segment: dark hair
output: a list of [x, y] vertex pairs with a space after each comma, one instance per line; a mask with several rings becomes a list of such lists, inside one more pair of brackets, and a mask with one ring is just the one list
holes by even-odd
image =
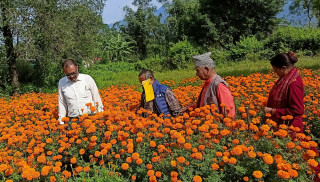
[[153, 72], [150, 70], [142, 70], [139, 74], [138, 76], [140, 76], [144, 74], [145, 75], [145, 79], [149, 79], [151, 77], [155, 78], [154, 77]]
[[62, 63], [62, 67], [63, 69], [68, 67], [72, 65], [77, 66], [79, 65], [74, 61], [76, 60], [71, 59], [67, 59]]
[[276, 67], [278, 68], [282, 68], [284, 66], [293, 66], [298, 60], [296, 56], [295, 56], [293, 52], [290, 52], [286, 53], [278, 54], [271, 59], [270, 63], [271, 65]]

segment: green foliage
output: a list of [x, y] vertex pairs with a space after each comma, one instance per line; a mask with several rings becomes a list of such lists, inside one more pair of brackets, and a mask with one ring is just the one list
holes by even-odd
[[186, 68], [188, 63], [192, 62], [192, 56], [197, 55], [198, 53], [194, 47], [193, 47], [189, 41], [185, 40], [184, 41], [180, 41], [177, 43], [171, 46], [170, 50], [169, 51], [169, 57], [167, 62], [169, 65], [167, 66], [171, 69], [177, 69]]
[[246, 59], [248, 59], [254, 61], [258, 61], [264, 58], [269, 58], [265, 56], [270, 54], [271, 51], [265, 48], [264, 43], [265, 45], [264, 41], [259, 41], [255, 36], [251, 36], [249, 37], [245, 37], [240, 39], [235, 45], [231, 47], [230, 52], [231, 55], [230, 56], [231, 60], [236, 61], [240, 61]]
[[108, 62], [106, 61], [114, 62], [123, 61], [130, 62], [133, 58], [133, 49], [134, 49], [132, 41], [128, 41], [124, 39], [124, 36], [118, 33], [116, 34], [109, 33], [109, 35], [105, 36], [102, 44], [101, 47], [102, 48], [101, 53], [103, 56], [103, 62]]
[[265, 46], [276, 52], [285, 52], [289, 50], [294, 52], [299, 51], [306, 51], [306, 53], [310, 53], [313, 55], [320, 51], [320, 46], [320, 29], [312, 28], [306, 28], [284, 27], [279, 27], [272, 35], [267, 41], [267, 45]]

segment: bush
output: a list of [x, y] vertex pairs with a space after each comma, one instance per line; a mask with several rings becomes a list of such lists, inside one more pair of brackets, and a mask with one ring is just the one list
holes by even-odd
[[198, 52], [191, 44], [191, 43], [186, 40], [184, 40], [172, 45], [169, 51], [169, 57], [165, 64], [167, 65], [169, 69], [175, 69], [186, 68], [188, 63], [190, 63], [192, 60], [192, 56], [198, 54]]
[[260, 59], [260, 52], [264, 50], [264, 45], [263, 41], [259, 41], [255, 36], [251, 36], [249, 37], [245, 37], [243, 38], [233, 46], [231, 47], [230, 52], [230, 58], [235, 61], [240, 61], [245, 59], [247, 55], [251, 55], [248, 57], [255, 57], [255, 59]]
[[144, 60], [138, 60], [135, 64], [135, 70], [139, 71], [143, 69], [149, 69], [153, 71], [163, 71], [161, 70], [165, 69], [165, 64], [163, 64], [164, 61], [165, 60], [158, 57], [155, 58], [148, 58]]
[[320, 29], [314, 28], [307, 28], [287, 27], [281, 27], [277, 29], [267, 41], [266, 47], [271, 49], [276, 52], [287, 52], [288, 50], [296, 52], [298, 51], [303, 52], [305, 52], [305, 55], [315, 55], [320, 49]]

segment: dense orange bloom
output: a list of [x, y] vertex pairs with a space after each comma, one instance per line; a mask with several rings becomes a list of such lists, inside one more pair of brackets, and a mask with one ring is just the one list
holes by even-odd
[[262, 156], [265, 163], [270, 165], [271, 164], [273, 163], [273, 157], [269, 154], [263, 154], [263, 156]]
[[185, 163], [186, 159], [185, 161], [185, 157], [182, 156], [177, 158], [178, 163], [182, 164]]
[[87, 166], [83, 168], [83, 171], [87, 173], [90, 171], [90, 167], [88, 166]]
[[154, 141], [150, 141], [150, 147], [156, 147], [156, 142]]
[[199, 176], [197, 175], [193, 177], [193, 182], [202, 182], [202, 178]]
[[82, 155], [86, 152], [85, 151], [84, 149], [80, 149], [79, 152], [80, 155]]
[[138, 153], [133, 153], [131, 157], [133, 158], [131, 159], [138, 160], [140, 156], [140, 154]]
[[291, 149], [295, 147], [295, 144], [292, 142], [290, 142], [286, 144], [287, 148]]
[[240, 155], [244, 152], [243, 151], [241, 147], [235, 147], [231, 150], [231, 154], [234, 155]]
[[263, 177], [263, 173], [260, 171], [254, 171], [253, 174], [254, 177], [257, 178], [262, 178]]
[[192, 145], [189, 143], [185, 143], [184, 146], [185, 149], [188, 150], [192, 148]]
[[78, 161], [77, 160], [74, 156], [73, 159], [72, 157], [70, 161], [73, 165], [74, 164]]
[[129, 166], [127, 163], [122, 163], [121, 168], [121, 169], [126, 170], [128, 170]]
[[174, 160], [175, 161], [171, 161], [170, 164], [172, 167], [176, 167], [177, 166], [177, 162]]
[[250, 180], [249, 179], [246, 175], [244, 178], [243, 176], [243, 180], [246, 182]]
[[215, 171], [219, 169], [219, 165], [215, 163], [214, 162], [211, 166], [211, 168]]
[[163, 174], [159, 171], [158, 170], [155, 174], [156, 177], [160, 178], [162, 175]]
[[277, 174], [279, 178], [288, 179], [290, 178], [290, 173], [282, 170], [278, 170]]

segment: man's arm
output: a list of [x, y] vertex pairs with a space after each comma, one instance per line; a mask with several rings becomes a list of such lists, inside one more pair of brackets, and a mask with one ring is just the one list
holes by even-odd
[[98, 107], [96, 108], [98, 112], [103, 112], [103, 104], [98, 90], [97, 86], [95, 82], [91, 76], [89, 76], [89, 78], [88, 82], [93, 99], [94, 103], [93, 103], [95, 107], [97, 103], [98, 105]]
[[181, 108], [177, 99], [173, 92], [169, 88], [167, 90], [166, 89], [165, 98], [170, 110], [171, 110], [173, 116], [175, 116], [179, 115]]
[[[235, 106], [234, 102], [233, 97], [228, 87], [226, 86], [222, 83], [221, 82], [218, 86], [217, 91], [217, 96], [220, 103], [224, 103], [227, 111], [227, 114], [232, 116], [234, 119], [235, 115]], [[224, 111], [222, 108], [222, 112], [224, 115]]]
[[61, 123], [61, 125], [65, 123], [63, 121], [62, 123], [62, 118], [65, 117], [66, 117], [67, 113], [67, 105], [66, 101], [62, 92], [62, 89], [59, 83], [58, 88], [58, 94], [59, 92], [58, 100], [59, 105], [58, 107], [59, 117], [58, 119], [60, 125]]

